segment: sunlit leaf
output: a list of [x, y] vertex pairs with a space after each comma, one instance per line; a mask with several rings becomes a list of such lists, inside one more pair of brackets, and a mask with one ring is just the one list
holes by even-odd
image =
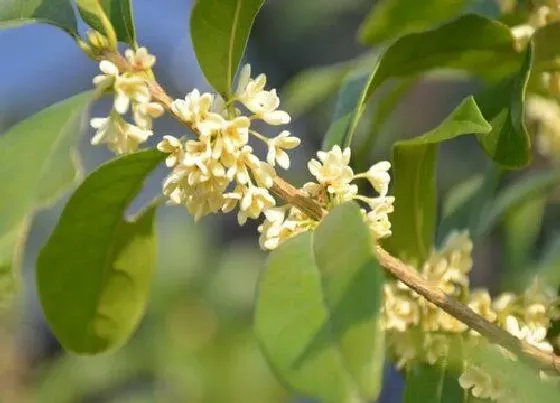
[[360, 27], [359, 34], [360, 42], [373, 45], [393, 38], [414, 32], [418, 32], [444, 21], [460, 13], [465, 7], [467, 0], [426, 0], [422, 1], [412, 0], [382, 0], [375, 3], [372, 9]]
[[383, 362], [383, 335], [379, 326], [379, 313], [383, 280], [383, 274], [373, 253], [371, 237], [357, 205], [353, 203], [347, 203], [333, 209], [314, 232], [309, 231], [289, 240], [270, 254], [266, 269], [260, 281], [256, 306], [256, 332], [265, 353], [275, 370], [289, 385], [307, 395], [319, 398], [327, 402], [341, 402], [352, 396], [364, 401], [375, 400], [380, 391]]
[[74, 148], [81, 130], [82, 115], [92, 98], [92, 92], [88, 91], [52, 105], [11, 128], [0, 139], [0, 180], [3, 184], [3, 195], [0, 199], [0, 234], [12, 231], [24, 218], [28, 213], [43, 204], [57, 199], [76, 179], [80, 172], [77, 156]]
[[37, 264], [37, 285], [41, 303], [48, 322], [56, 337], [65, 348], [76, 353], [88, 354], [97, 353], [117, 347], [127, 340], [135, 329], [144, 311], [150, 288], [155, 257], [155, 245], [153, 230], [154, 206], [150, 207], [133, 222], [125, 221], [123, 216], [128, 206], [140, 190], [146, 177], [163, 160], [163, 155], [153, 149], [117, 158], [103, 165], [91, 174], [70, 198], [55, 229], [48, 242], [41, 252]]
[[243, 53], [255, 18], [265, 0], [197, 0], [193, 6], [190, 22], [191, 36], [195, 53], [203, 73], [211, 85], [224, 96], [232, 95], [232, 80], [237, 70]]
[[393, 148], [393, 175], [394, 181], [393, 194], [395, 198], [395, 210], [391, 217], [392, 229], [392, 236], [388, 238], [386, 244], [389, 250], [407, 260], [419, 262], [423, 262], [432, 248], [435, 233], [436, 207], [436, 173], [437, 145], [443, 141], [467, 134], [481, 134], [488, 133], [492, 127], [486, 122], [472, 97], [468, 97], [437, 127], [421, 136], [411, 139], [397, 142]]
[[57, 26], [75, 37], [78, 37], [77, 27], [77, 23], [73, 8], [70, 0], [2, 0], [0, 3], [0, 28], [7, 26], [15, 26], [30, 23], [45, 23]]
[[136, 48], [136, 35], [133, 20], [131, 0], [77, 0], [78, 9], [82, 17], [86, 23], [99, 32], [106, 34], [106, 30], [102, 21], [104, 13], [114, 30], [118, 41], [126, 43]]

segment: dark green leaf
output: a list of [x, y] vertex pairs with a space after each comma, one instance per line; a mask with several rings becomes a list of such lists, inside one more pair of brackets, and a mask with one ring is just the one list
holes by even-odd
[[438, 143], [466, 134], [481, 134], [488, 133], [492, 127], [486, 122], [472, 97], [468, 97], [436, 128], [421, 136], [411, 139], [397, 142], [393, 149], [393, 176], [395, 182], [393, 192], [395, 199], [395, 211], [392, 215], [392, 236], [388, 238], [386, 244], [390, 252], [410, 261], [420, 263], [424, 261], [432, 247], [435, 230], [436, 208], [436, 167], [437, 147]]
[[344, 81], [338, 95], [331, 125], [323, 140], [323, 149], [327, 150], [331, 149], [334, 145], [339, 145], [343, 148], [350, 146], [352, 138], [364, 109], [367, 101], [366, 95], [369, 84], [374, 77], [377, 66], [377, 58], [370, 65], [360, 69], [348, 75]]
[[484, 116], [491, 124], [493, 128], [491, 134], [479, 138], [480, 143], [487, 154], [495, 161], [506, 168], [520, 168], [528, 164], [531, 159], [531, 143], [524, 122], [524, 108], [525, 90], [530, 73], [532, 62], [533, 46], [529, 44], [519, 71], [495, 85], [483, 91], [476, 99]]
[[230, 96], [232, 92], [232, 81], [238, 67], [247, 42], [253, 22], [264, 0], [197, 0], [193, 7], [190, 22], [191, 34], [194, 50], [203, 73], [211, 85], [224, 96]]
[[360, 401], [375, 399], [379, 393], [383, 364], [383, 334], [379, 327], [379, 314], [383, 282], [383, 274], [373, 253], [372, 242], [368, 229], [364, 223], [358, 206], [354, 202], [335, 207], [314, 232], [306, 232], [286, 242], [270, 254], [266, 270], [260, 280], [256, 305], [256, 332], [265, 353], [278, 374], [292, 387], [304, 393], [329, 402], [346, 401], [351, 396]]
[[463, 341], [461, 336], [449, 337], [448, 354], [433, 365], [422, 363], [413, 364], [407, 371], [403, 403], [462, 403], [466, 401], [467, 393], [459, 384], [458, 379], [462, 371], [463, 363], [464, 359], [463, 354]]
[[476, 230], [477, 236], [483, 236], [489, 232], [505, 213], [521, 205], [526, 201], [537, 198], [544, 194], [558, 184], [560, 180], [560, 168], [527, 174], [505, 189], [495, 197], [485, 210], [481, 218], [480, 223]]
[[78, 139], [83, 112], [92, 98], [92, 92], [88, 91], [50, 106], [8, 130], [0, 139], [0, 180], [3, 184], [3, 195], [0, 201], [0, 234], [10, 232], [23, 220], [26, 215], [40, 205], [57, 199], [76, 179], [80, 172], [76, 154], [73, 149]]
[[137, 47], [135, 30], [132, 13], [132, 6], [129, 0], [77, 0], [78, 9], [85, 22], [97, 31], [106, 34], [107, 33], [102, 21], [102, 14], [105, 14], [114, 30], [118, 41], [126, 43], [133, 47]]
[[146, 177], [163, 160], [163, 154], [153, 150], [147, 150], [115, 159], [103, 165], [90, 175], [71, 197], [63, 212], [58, 225], [40, 254], [37, 264], [37, 285], [41, 303], [47, 319], [56, 337], [65, 348], [77, 353], [87, 354], [98, 353], [119, 346], [128, 339], [140, 321], [147, 301], [155, 257], [155, 243], [152, 229], [155, 208], [151, 207], [135, 221], [129, 222], [122, 219], [127, 207], [140, 190]]
[[414, 32], [418, 32], [444, 21], [460, 13], [465, 7], [467, 0], [425, 0], [421, 1], [413, 0], [382, 0], [375, 3], [373, 8], [360, 27], [359, 32], [360, 42], [368, 44], [375, 45], [381, 42]]
[[376, 75], [372, 81], [368, 91], [368, 97], [382, 84], [387, 80], [391, 78], [411, 76], [434, 69], [458, 69], [481, 75], [489, 79], [498, 79], [514, 72], [520, 67], [521, 57], [514, 49], [513, 42], [509, 28], [501, 23], [487, 19], [478, 15], [466, 15], [430, 31], [403, 36], [390, 46], [381, 59]]
[[2, 0], [0, 3], [0, 29], [4, 26], [15, 26], [34, 22], [51, 24], [59, 27], [73, 36], [78, 37], [76, 18], [70, 0]]

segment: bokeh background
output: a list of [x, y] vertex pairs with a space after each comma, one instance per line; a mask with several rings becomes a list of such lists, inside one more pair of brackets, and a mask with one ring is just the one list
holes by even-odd
[[[80, 357], [64, 352], [50, 333], [39, 306], [34, 283], [34, 264], [37, 254], [52, 230], [64, 204], [64, 200], [36, 214], [27, 242], [22, 270], [24, 282], [13, 307], [1, 314], [0, 323], [0, 401], [10, 403], [28, 402], [63, 403], [118, 403], [176, 402], [271, 403], [308, 401], [289, 392], [277, 381], [260, 353], [251, 328], [253, 300], [257, 280], [266, 256], [258, 249], [255, 224], [238, 227], [234, 216], [206, 218], [196, 225], [186, 211], [178, 207], [163, 207], [158, 212], [158, 250], [157, 274], [146, 316], [137, 332], [127, 345], [115, 352], [93, 357]], [[358, 26], [375, 2], [370, 0], [269, 0], [258, 15], [250, 40], [246, 57], [255, 72], [266, 72], [271, 86], [288, 92], [286, 85], [302, 70], [350, 60], [367, 51], [355, 39]], [[89, 88], [98, 67], [82, 53], [68, 35], [50, 26], [29, 25], [0, 31], [0, 133], [46, 106]], [[189, 35], [190, 0], [133, 0], [134, 15], [140, 43], [157, 56], [155, 72], [172, 97], [181, 97], [193, 88], [209, 89], [195, 61]], [[417, 135], [437, 125], [462, 97], [477, 88], [478, 83], [460, 76], [436, 74], [413, 84], [365, 153], [364, 161], [371, 162], [388, 158], [390, 145], [397, 138]], [[305, 162], [317, 150], [328, 127], [334, 99], [334, 93], [310, 109], [296, 114], [290, 129], [304, 144], [293, 154], [293, 169], [289, 176], [300, 184], [305, 180]], [[472, 139], [465, 137], [444, 145], [440, 164], [439, 189], [442, 195], [454, 184], [476, 173], [484, 172], [486, 160]], [[501, 237], [498, 230], [484, 245], [476, 245], [473, 283], [496, 290], [500, 283], [499, 271], [490, 269], [500, 266]], [[85, 173], [112, 156], [104, 149], [90, 146], [91, 131], [86, 125], [80, 150]], [[400, 402], [401, 377], [389, 368], [381, 402]], [[136, 209], [159, 192], [163, 172], [157, 172], [148, 182], [144, 191], [130, 210]], [[155, 133], [181, 135], [182, 129], [166, 118], [155, 121]], [[472, 10], [492, 15], [498, 10], [492, 0], [473, 1]], [[91, 116], [104, 116], [110, 107], [108, 100], [101, 100], [92, 109]], [[360, 133], [369, 133], [376, 124], [368, 111], [360, 128]], [[327, 79], [318, 88], [333, 87]], [[553, 222], [558, 216], [552, 211], [547, 213]], [[375, 108], [375, 98], [369, 108]]]

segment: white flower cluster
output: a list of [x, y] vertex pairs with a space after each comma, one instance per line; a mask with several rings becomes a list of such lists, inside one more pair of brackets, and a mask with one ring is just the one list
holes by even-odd
[[[140, 48], [136, 51], [129, 49], [125, 52], [127, 71], [121, 72], [115, 63], [104, 59], [98, 64], [102, 73], [94, 78], [93, 82], [99, 91], [114, 92], [114, 104], [111, 112], [107, 118], [92, 118], [90, 124], [97, 132], [91, 140], [92, 145], [105, 144], [114, 152], [118, 154], [124, 154], [136, 151], [139, 145], [145, 142], [152, 134], [152, 119], [159, 117], [164, 113], [163, 107], [158, 103], [152, 101], [146, 82], [147, 76], [155, 62], [155, 56], [149, 54], [145, 48]], [[132, 108], [134, 124], [129, 123], [122, 117]]]
[[[492, 300], [487, 290], [478, 290], [470, 291], [468, 276], [472, 266], [471, 252], [472, 242], [466, 232], [454, 232], [448, 237], [441, 250], [433, 252], [419, 271], [426, 280], [446, 293], [464, 302], [476, 313], [503, 328], [518, 338], [527, 342], [544, 351], [551, 352], [553, 346], [544, 339], [551, 319], [558, 316], [556, 309], [556, 293], [552, 290], [547, 290], [537, 281], [521, 296], [505, 293]], [[481, 335], [467, 327], [399, 282], [386, 283], [384, 290], [385, 302], [383, 313], [383, 325], [388, 334], [389, 347], [396, 358], [397, 365], [400, 369], [418, 361], [434, 364], [447, 355], [453, 335], [460, 335], [466, 343], [478, 346], [486, 342]], [[471, 391], [472, 395], [479, 398], [510, 402], [512, 397], [504, 387], [504, 382], [495, 376], [491, 376], [478, 364], [467, 361], [459, 380], [461, 386]], [[501, 349], [507, 357], [514, 358], [511, 354]]]
[[[361, 210], [365, 221], [368, 225], [374, 240], [391, 236], [391, 226], [388, 215], [393, 211], [394, 197], [387, 195], [389, 187], [390, 177], [389, 173], [390, 163], [385, 161], [375, 164], [365, 173], [355, 174], [349, 165], [351, 154], [350, 147], [343, 150], [337, 145], [327, 152], [321, 151], [317, 153], [318, 160], [314, 159], [308, 162], [308, 169], [317, 181], [304, 184], [303, 190], [320, 203], [322, 208], [328, 211], [338, 204], [355, 199], [368, 207]], [[270, 250], [276, 248], [280, 243], [301, 232], [314, 227], [317, 223], [309, 219], [295, 207], [284, 206], [265, 215], [267, 220], [258, 228], [261, 235], [259, 241], [262, 248]], [[368, 197], [358, 194], [358, 186], [352, 182], [360, 178], [368, 179], [374, 189], [378, 193], [378, 197]]]
[[[279, 108], [279, 100], [275, 90], [265, 90], [266, 77], [263, 73], [255, 79], [250, 79], [250, 66], [246, 65], [241, 72], [237, 90], [227, 104], [220, 98], [208, 93], [201, 93], [195, 89], [184, 98], [175, 100], [172, 105], [173, 113], [190, 126], [196, 138], [183, 139], [167, 136], [156, 147], [168, 155], [165, 164], [173, 170], [164, 181], [163, 192], [173, 204], [183, 204], [197, 220], [211, 213], [228, 212], [238, 207], [238, 221], [241, 226], [250, 218], [255, 219], [275, 206], [275, 200], [269, 192], [275, 176], [275, 164], [288, 169], [290, 162], [286, 150], [299, 146], [300, 140], [284, 130], [274, 138], [268, 138], [251, 129], [252, 120], [260, 119], [271, 125], [283, 125], [290, 121], [290, 116]], [[251, 136], [264, 142], [268, 148], [266, 162], [260, 160], [254, 153], [248, 141]], [[240, 103], [251, 113], [245, 117], [235, 106], [235, 102]]]

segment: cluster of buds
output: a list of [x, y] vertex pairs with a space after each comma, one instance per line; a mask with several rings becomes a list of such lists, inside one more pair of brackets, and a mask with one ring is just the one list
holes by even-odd
[[[102, 60], [99, 64], [101, 73], [92, 80], [98, 91], [114, 93], [114, 102], [109, 116], [104, 118], [92, 118], [90, 124], [97, 132], [91, 140], [92, 145], [106, 144], [110, 150], [118, 154], [124, 154], [136, 151], [139, 145], [145, 142], [152, 134], [152, 119], [159, 117], [164, 113], [163, 107], [158, 102], [152, 102], [150, 93], [147, 84], [147, 80], [151, 73], [151, 69], [155, 62], [155, 56], [149, 54], [145, 48], [140, 48], [136, 50], [127, 49], [125, 53], [126, 60], [129, 68], [124, 72], [120, 72], [116, 64], [108, 60]], [[123, 116], [127, 114], [132, 109], [133, 124], [126, 121]]]
[[[471, 290], [468, 276], [472, 266], [472, 243], [467, 232], [455, 232], [450, 234], [441, 250], [434, 251], [418, 271], [429, 283], [463, 302], [479, 315], [501, 327], [516, 337], [546, 352], [552, 352], [552, 345], [545, 339], [551, 318], [558, 318], [556, 294], [554, 290], [548, 290], [537, 281], [522, 295], [508, 293], [502, 294], [493, 299], [485, 289]], [[468, 345], [480, 347], [487, 343], [482, 336], [432, 304], [399, 281], [386, 283], [384, 290], [383, 326], [388, 335], [389, 346], [399, 368], [406, 367], [417, 362], [424, 362], [433, 365], [448, 355], [453, 338], [459, 335]], [[496, 401], [512, 401], [511, 391], [504, 387], [504, 382], [495, 374], [485, 370], [483, 365], [466, 360], [459, 382], [462, 387], [471, 391], [473, 396]], [[516, 359], [511, 354], [497, 346], [491, 346], [498, 348], [510, 359]]]

